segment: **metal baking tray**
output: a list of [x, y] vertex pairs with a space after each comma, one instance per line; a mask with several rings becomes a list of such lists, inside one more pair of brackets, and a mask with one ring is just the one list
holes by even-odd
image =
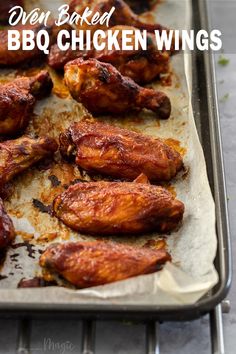
[[[22, 303], [14, 304], [10, 298], [8, 303], [1, 304], [1, 289], [0, 292], [0, 315], [10, 317], [29, 317], [33, 318], [44, 317], [66, 317], [67, 315], [85, 318], [114, 319], [135, 319], [164, 321], [177, 320], [189, 320], [197, 318], [203, 315], [211, 310], [224, 299], [229, 289], [231, 281], [231, 257], [229, 227], [227, 209], [227, 204], [225, 182], [222, 151], [219, 116], [217, 102], [217, 95], [215, 81], [215, 77], [214, 58], [212, 53], [208, 52], [192, 52], [193, 83], [192, 100], [195, 120], [198, 132], [203, 148], [207, 166], [208, 177], [215, 202], [216, 210], [216, 227], [218, 242], [218, 248], [215, 262], [215, 266], [219, 276], [219, 281], [209, 294], [193, 305], [163, 306], [154, 306], [151, 304], [143, 306], [139, 305], [113, 304], [88, 305], [79, 303], [75, 304], [46, 304], [36, 303], [28, 304]], [[196, 31], [202, 28], [208, 30], [209, 26], [208, 5], [207, 0], [192, 0], [193, 16], [193, 27]]]

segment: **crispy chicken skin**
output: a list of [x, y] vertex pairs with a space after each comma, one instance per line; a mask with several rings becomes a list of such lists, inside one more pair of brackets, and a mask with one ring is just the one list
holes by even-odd
[[70, 92], [74, 99], [81, 103], [92, 113], [96, 115], [103, 114], [112, 114], [117, 115], [125, 113], [132, 110], [139, 110], [146, 108], [155, 112], [160, 119], [166, 119], [170, 116], [171, 106], [169, 98], [162, 92], [151, 89], [141, 87], [130, 78], [122, 76], [115, 67], [107, 63], [102, 63], [94, 59], [84, 60], [80, 58], [66, 64], [65, 69], [65, 82], [68, 87]]
[[14, 176], [20, 173], [37, 162], [41, 160], [54, 154], [58, 147], [57, 143], [53, 138], [47, 137], [43, 137], [36, 139], [31, 138], [27, 136], [23, 136], [15, 140], [10, 140], [0, 143], [0, 193], [5, 184], [11, 180]]
[[183, 162], [179, 153], [167, 145], [160, 139], [154, 138], [121, 128], [100, 122], [86, 120], [72, 125], [65, 132], [60, 135], [60, 148], [61, 154], [65, 157], [69, 157], [75, 153], [76, 155], [76, 163], [81, 167], [89, 172], [96, 172], [118, 178], [123, 178], [129, 180], [135, 179], [140, 173], [144, 173], [150, 181], [169, 181], [183, 167]]
[[164, 263], [171, 260], [170, 255], [163, 249], [156, 250], [119, 244], [113, 242], [95, 241], [90, 242], [73, 242], [61, 244], [54, 244], [48, 247], [44, 253], [40, 256], [40, 264], [45, 270], [45, 276], [48, 272], [52, 277], [59, 275], [78, 288], [84, 288], [101, 285], [129, 278], [135, 276], [152, 273], [160, 269]]
[[43, 98], [50, 94], [53, 85], [50, 76], [47, 71], [43, 71], [32, 77], [21, 77], [17, 78], [11, 82], [1, 85], [0, 86], [0, 135], [16, 135], [20, 132], [27, 126], [35, 105], [37, 99]]
[[[48, 57], [48, 64], [56, 70], [63, 69], [66, 63], [71, 60], [81, 57], [85, 59], [94, 58], [100, 61], [109, 63], [116, 67], [121, 74], [134, 80], [135, 82], [144, 84], [152, 81], [161, 74], [168, 72], [169, 66], [169, 54], [165, 51], [159, 51], [156, 46], [155, 40], [153, 35], [149, 33], [147, 43], [147, 50], [143, 50], [140, 45], [137, 50], [134, 50], [125, 51], [113, 49], [109, 50], [107, 45], [108, 43], [108, 36], [103, 41], [102, 39], [100, 44], [106, 43], [106, 46], [104, 50], [93, 50], [89, 51], [73, 50], [70, 48], [66, 51], [61, 51], [56, 44], [51, 47], [49, 56]], [[117, 40], [121, 48], [122, 36], [122, 30], [127, 29], [133, 31], [132, 42], [133, 46], [135, 39], [134, 32], [136, 29], [134, 27], [124, 26], [116, 26], [111, 28], [112, 31], [118, 31]]]
[[7, 214], [4, 208], [2, 201], [0, 197], [0, 252], [3, 248], [4, 250], [13, 240], [15, 236], [15, 233], [13, 224], [10, 218]]
[[55, 216], [68, 226], [77, 231], [88, 234], [112, 235], [115, 234], [137, 234], [154, 231], [168, 232], [176, 228], [176, 227], [182, 219], [184, 211], [184, 207], [183, 203], [177, 200], [164, 188], [148, 184], [129, 182], [102, 182], [89, 182], [79, 183], [71, 186], [63, 193], [54, 199], [53, 208]]

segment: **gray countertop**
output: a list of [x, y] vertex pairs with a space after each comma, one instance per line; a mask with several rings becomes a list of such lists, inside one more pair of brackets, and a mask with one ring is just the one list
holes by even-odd
[[[229, 211], [231, 227], [232, 246], [233, 254], [236, 244], [235, 234], [236, 228], [236, 213], [235, 209], [236, 201], [236, 105], [236, 53], [236, 47], [231, 49], [235, 44], [236, 32], [235, 20], [236, 8], [236, 1], [231, 1], [226, 12], [224, 1], [211, 0], [213, 26], [220, 29], [225, 35], [224, 40], [225, 56], [230, 60], [228, 65], [224, 66], [219, 65], [217, 55], [216, 59], [217, 81], [221, 122], [222, 135], [229, 205]], [[33, 322], [31, 338], [31, 350], [33, 354], [41, 353], [50, 354], [48, 353], [67, 354], [80, 352], [81, 324], [76, 321], [65, 320], [67, 321], [47, 321], [47, 323], [40, 321]], [[184, 323], [166, 323], [161, 325], [161, 353], [176, 354], [187, 354], [191, 353], [210, 354], [210, 341], [208, 320], [207, 316], [200, 320]], [[97, 322], [96, 354], [143, 354], [145, 350], [145, 327], [141, 324], [132, 324], [117, 322]], [[231, 302], [231, 310], [229, 314], [223, 315], [226, 353], [231, 354], [235, 353], [236, 341], [236, 284], [234, 275], [232, 287], [228, 297]], [[16, 345], [17, 331], [17, 321], [9, 320], [0, 320], [0, 354], [14, 353]]]

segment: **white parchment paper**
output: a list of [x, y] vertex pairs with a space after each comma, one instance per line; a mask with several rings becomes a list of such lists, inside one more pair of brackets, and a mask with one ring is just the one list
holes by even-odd
[[[56, 219], [41, 213], [32, 206], [32, 198], [51, 201], [60, 191], [60, 187], [53, 190], [48, 177], [53, 173], [65, 184], [73, 178], [80, 177], [80, 173], [76, 167], [62, 164], [59, 156], [51, 168], [45, 171], [34, 168], [21, 175], [14, 183], [14, 192], [10, 201], [6, 203], [9, 212], [13, 219], [18, 235], [16, 240], [17, 248], [9, 250], [4, 266], [1, 270], [1, 274], [8, 277], [0, 281], [0, 302], [12, 301], [16, 302], [67, 303], [82, 303], [96, 304], [100, 303], [121, 304], [153, 304], [157, 305], [190, 304], [195, 302], [209, 291], [218, 282], [218, 276], [213, 264], [217, 245], [215, 229], [215, 216], [214, 205], [207, 177], [205, 162], [202, 149], [198, 137], [194, 121], [190, 99], [191, 81], [191, 55], [181, 53], [172, 58], [173, 75], [171, 87], [163, 87], [158, 83], [150, 85], [166, 92], [170, 98], [173, 106], [171, 118], [165, 121], [157, 121], [152, 114], [143, 112], [137, 117], [133, 115], [123, 118], [103, 119], [111, 123], [151, 135], [166, 138], [170, 138], [180, 141], [184, 153], [184, 162], [187, 173], [178, 175], [169, 187], [175, 190], [178, 199], [184, 202], [186, 210], [182, 227], [167, 237], [168, 249], [172, 256], [173, 262], [167, 264], [161, 272], [137, 277], [111, 284], [77, 291], [60, 287], [54, 287], [35, 289], [16, 289], [17, 284], [20, 279], [33, 277], [41, 272], [37, 262], [41, 251], [50, 243], [39, 243], [38, 239], [46, 234], [56, 234], [55, 242], [66, 242], [70, 240], [87, 240], [92, 238], [72, 232]], [[57, 76], [52, 72], [54, 81], [54, 95], [45, 100], [37, 105], [33, 119], [28, 131], [30, 133], [48, 134], [55, 137], [72, 122], [80, 120], [85, 114], [83, 108], [69, 97]], [[168, 0], [156, 7], [156, 19], [161, 23], [176, 29], [188, 29], [191, 25], [191, 15], [190, 0]], [[115, 241], [141, 245], [151, 239], [157, 240], [160, 235], [155, 234], [132, 238], [114, 238]], [[57, 8], [61, 1], [50, 2], [42, 0], [32, 2], [30, 6], [40, 5], [45, 10]], [[23, 245], [19, 245], [23, 239], [29, 238], [33, 248], [33, 254]], [[56, 91], [63, 89], [64, 97], [59, 98]], [[5, 78], [7, 73], [11, 77], [12, 73], [1, 71], [1, 78]]]

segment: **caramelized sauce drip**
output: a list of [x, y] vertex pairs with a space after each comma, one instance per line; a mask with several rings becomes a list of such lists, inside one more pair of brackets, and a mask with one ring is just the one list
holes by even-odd
[[187, 149], [181, 146], [180, 141], [176, 140], [177, 139], [167, 138], [169, 139], [165, 139], [164, 141], [167, 145], [171, 147], [175, 150], [180, 153], [181, 156], [184, 156], [186, 154], [187, 150]]

